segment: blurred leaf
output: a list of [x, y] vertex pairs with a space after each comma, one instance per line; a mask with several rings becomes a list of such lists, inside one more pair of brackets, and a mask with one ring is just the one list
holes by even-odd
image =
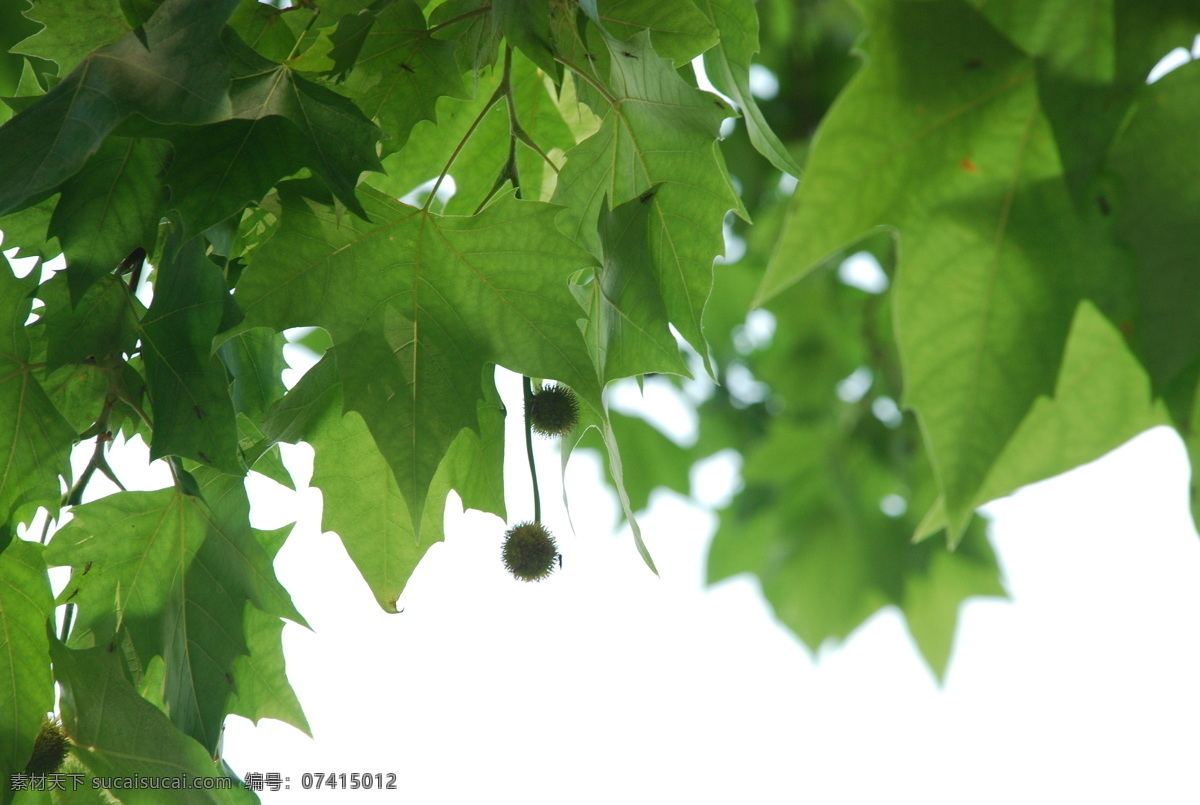
[[1041, 110], [1032, 65], [965, 3], [869, 3], [872, 32], [864, 45], [870, 60], [825, 119], [788, 221], [760, 291], [760, 302], [779, 292], [814, 266], [879, 226], [894, 226], [899, 233], [900, 255], [895, 291], [896, 330], [906, 377], [904, 403], [916, 412], [931, 449], [952, 534], [964, 527], [980, 485], [1037, 396], [1051, 392], [1074, 306], [1070, 275], [1060, 268], [1086, 259], [1104, 263], [1103, 245], [1092, 242], [1075, 215], [1065, 186], [1052, 132]]

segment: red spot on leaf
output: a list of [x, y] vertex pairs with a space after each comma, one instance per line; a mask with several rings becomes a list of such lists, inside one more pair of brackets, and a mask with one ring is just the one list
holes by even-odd
[[978, 173], [978, 168], [974, 162], [969, 159], [965, 158], [960, 161], [960, 167], [964, 170], [970, 173]]

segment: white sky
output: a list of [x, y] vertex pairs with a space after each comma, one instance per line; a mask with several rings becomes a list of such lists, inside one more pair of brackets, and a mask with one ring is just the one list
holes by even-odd
[[[303, 772], [395, 772], [398, 793], [354, 792], [352, 801], [583, 803], [823, 803], [1196, 802], [1199, 723], [1200, 546], [1187, 514], [1187, 461], [1174, 433], [1161, 428], [1135, 440], [1108, 458], [994, 504], [993, 538], [1014, 599], [968, 603], [946, 686], [940, 690], [918, 657], [897, 614], [876, 615], [844, 645], [810, 654], [770, 616], [753, 582], [742, 578], [704, 590], [703, 560], [713, 518], [674, 494], [661, 494], [642, 526], [663, 578], [655, 579], [641, 563], [627, 532], [614, 537], [615, 503], [599, 484], [599, 463], [575, 459], [567, 476], [578, 533], [572, 537], [557, 502], [554, 447], [539, 444], [547, 521], [562, 545], [566, 567], [545, 583], [524, 585], [509, 578], [498, 559], [504, 525], [489, 515], [452, 516], [446, 542], [432, 548], [401, 599], [403, 614], [380, 612], [334, 535], [318, 533], [319, 493], [308, 491], [254, 512], [266, 528], [301, 509], [301, 523], [277, 560], [278, 573], [315, 631], [289, 625], [284, 634], [290, 674], [317, 740], [267, 719], [257, 728], [234, 716], [226, 731], [225, 757], [239, 773], [276, 771], [290, 778], [290, 791], [262, 796], [267, 804], [329, 800], [331, 791], [301, 792]], [[511, 520], [529, 515], [522, 449], [510, 459]], [[509, 410], [520, 411], [518, 386], [510, 380], [502, 384]], [[520, 443], [519, 416], [509, 437]]]

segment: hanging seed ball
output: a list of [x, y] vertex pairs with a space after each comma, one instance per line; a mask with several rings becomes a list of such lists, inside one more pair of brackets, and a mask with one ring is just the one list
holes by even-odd
[[571, 432], [579, 422], [579, 406], [575, 394], [565, 386], [551, 385], [544, 387], [531, 398], [527, 413], [533, 430], [541, 435], [549, 437], [562, 436]]
[[70, 744], [65, 732], [59, 723], [50, 718], [46, 718], [35, 741], [32, 755], [25, 768], [26, 773], [34, 776], [49, 775], [58, 772], [67, 755]]
[[558, 551], [554, 538], [542, 524], [537, 522], [525, 522], [514, 526], [508, 530], [503, 548], [503, 559], [505, 566], [514, 577], [526, 581], [539, 581], [549, 576], [552, 572]]

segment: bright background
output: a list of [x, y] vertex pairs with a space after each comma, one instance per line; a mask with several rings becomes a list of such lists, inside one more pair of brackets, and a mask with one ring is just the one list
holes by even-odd
[[[292, 787], [263, 802], [346, 801], [586, 803], [824, 803], [1197, 802], [1200, 747], [1200, 545], [1187, 513], [1187, 459], [1177, 435], [1161, 428], [1136, 439], [1107, 458], [991, 505], [992, 536], [1013, 600], [976, 600], [964, 606], [960, 636], [944, 686], [940, 688], [917, 654], [897, 613], [885, 609], [842, 644], [810, 653], [773, 619], [753, 580], [741, 577], [706, 590], [702, 563], [716, 520], [705, 508], [671, 493], [657, 495], [641, 524], [662, 576], [656, 579], [641, 563], [627, 530], [614, 534], [618, 510], [593, 457], [574, 458], [566, 477], [575, 533], [561, 511], [554, 445], [538, 444], [546, 521], [560, 539], [565, 568], [541, 584], [519, 583], [506, 574], [499, 559], [504, 524], [492, 516], [450, 514], [446, 543], [433, 546], [406, 589], [398, 616], [380, 612], [334, 534], [319, 532], [319, 491], [294, 494], [264, 479], [257, 487], [256, 527], [271, 528], [300, 512], [299, 525], [277, 559], [278, 574], [314, 630], [289, 625], [283, 634], [291, 679], [312, 725], [315, 740], [276, 722], [229, 719], [224, 756], [237, 772], [280, 772]], [[300, 775], [305, 772], [396, 772], [400, 792], [302, 792]], [[509, 455], [510, 520], [528, 516], [528, 478], [522, 449]], [[693, 494], [712, 503], [730, 492], [735, 467], [718, 463], [693, 481]], [[519, 382], [509, 375], [501, 384], [509, 410], [520, 411]], [[303, 447], [289, 452], [289, 465], [305, 478], [311, 457]], [[509, 445], [521, 445], [520, 417], [512, 417]]]

